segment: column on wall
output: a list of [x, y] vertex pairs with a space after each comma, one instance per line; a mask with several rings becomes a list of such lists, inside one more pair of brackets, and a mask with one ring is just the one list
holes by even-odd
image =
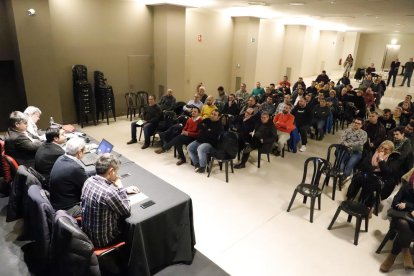
[[234, 20], [233, 51], [232, 64], [232, 78], [231, 87], [238, 91], [239, 87], [235, 87], [236, 78], [241, 78], [241, 82], [247, 83], [248, 90], [251, 90], [254, 86], [256, 81], [258, 81], [256, 74], [256, 63], [258, 52], [258, 43], [259, 35], [260, 19], [251, 17], [236, 17]]
[[281, 68], [281, 73], [288, 76], [293, 83], [302, 73], [302, 66], [310, 61], [308, 55], [304, 56], [304, 51], [307, 46], [305, 40], [307, 27], [300, 25], [287, 25], [285, 31], [285, 38], [283, 42], [284, 44], [284, 50]]
[[179, 96], [184, 93], [185, 79], [185, 30], [186, 8], [181, 6], [167, 5], [156, 5], [154, 8], [154, 66], [154, 94], [159, 97], [169, 88], [173, 89], [176, 98], [183, 98]]
[[[27, 100], [27, 104], [39, 107], [43, 113], [43, 118], [53, 116], [57, 122], [62, 122], [62, 117], [61, 104], [57, 77], [56, 72], [56, 63], [53, 46], [51, 32], [50, 16], [48, 0], [11, 0], [12, 14], [15, 28], [17, 53], [19, 53]], [[36, 15], [32, 16], [27, 16], [27, 10], [31, 8], [36, 9]], [[48, 123], [47, 118], [39, 121], [40, 127], [44, 128]]]

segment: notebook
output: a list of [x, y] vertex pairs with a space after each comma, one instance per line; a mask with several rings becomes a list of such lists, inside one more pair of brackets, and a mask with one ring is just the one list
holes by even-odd
[[113, 146], [111, 143], [104, 139], [103, 138], [95, 152], [89, 152], [85, 154], [81, 161], [85, 166], [94, 165], [98, 159], [100, 154], [112, 152]]

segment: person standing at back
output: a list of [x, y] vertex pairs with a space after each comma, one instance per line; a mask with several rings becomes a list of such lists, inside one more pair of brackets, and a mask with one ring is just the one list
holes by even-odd
[[413, 58], [410, 58], [408, 62], [405, 63], [405, 68], [403, 80], [401, 85], [399, 86], [404, 86], [406, 79], [407, 81], [407, 87], [410, 87], [411, 80], [413, 73], [414, 67], [414, 63]]
[[398, 58], [395, 59], [397, 60], [392, 61], [390, 67], [389, 74], [388, 72], [387, 86], [388, 86], [392, 78], [392, 87], [395, 87], [395, 83], [399, 68], [400, 64], [400, 62]]

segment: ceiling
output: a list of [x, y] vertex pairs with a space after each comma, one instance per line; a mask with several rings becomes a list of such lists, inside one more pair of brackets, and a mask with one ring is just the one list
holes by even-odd
[[[316, 25], [321, 29], [344, 31], [355, 31], [369, 33], [389, 33], [414, 34], [414, 0], [268, 0], [258, 1], [250, 0], [190, 0], [192, 1], [181, 0], [161, 1], [162, 2], [175, 3], [224, 12], [232, 16], [253, 16], [280, 20], [286, 24]], [[301, 3], [304, 5], [292, 5], [292, 3]]]

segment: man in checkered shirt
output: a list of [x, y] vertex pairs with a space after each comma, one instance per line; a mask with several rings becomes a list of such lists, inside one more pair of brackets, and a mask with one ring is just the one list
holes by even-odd
[[121, 181], [117, 173], [120, 161], [110, 154], [103, 154], [95, 164], [97, 175], [91, 177], [86, 180], [83, 187], [81, 199], [82, 217], [82, 230], [89, 236], [95, 247], [100, 248], [113, 244], [117, 241], [121, 233], [121, 229], [120, 225], [125, 217], [130, 216], [130, 210], [131, 210], [127, 193], [139, 193], [138, 188], [134, 186], [123, 188]]

